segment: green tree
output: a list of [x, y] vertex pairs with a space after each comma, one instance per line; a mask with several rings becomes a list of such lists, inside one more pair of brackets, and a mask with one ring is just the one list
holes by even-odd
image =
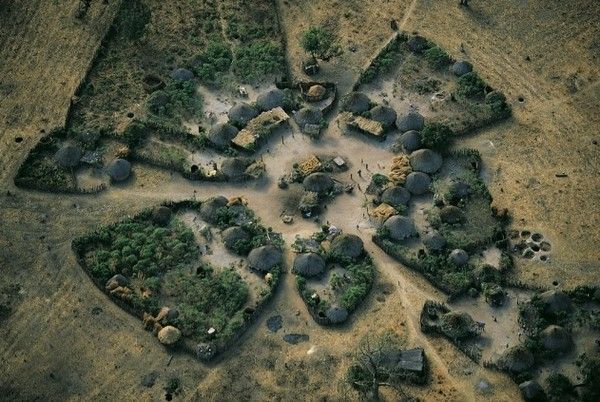
[[301, 39], [301, 46], [305, 51], [315, 58], [327, 61], [332, 58], [341, 54], [341, 49], [333, 33], [322, 27], [310, 27], [309, 29], [303, 32]]

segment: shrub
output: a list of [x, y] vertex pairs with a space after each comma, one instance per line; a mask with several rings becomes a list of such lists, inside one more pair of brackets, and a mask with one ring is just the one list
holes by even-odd
[[434, 149], [438, 150], [442, 150], [448, 147], [454, 134], [451, 128], [444, 124], [440, 123], [427, 123], [421, 132], [422, 142], [425, 147]]
[[230, 68], [233, 58], [232, 52], [228, 46], [221, 42], [212, 42], [208, 45], [207, 49], [194, 60], [195, 65], [193, 69], [195, 73], [201, 81], [210, 84], [220, 84], [224, 75]]
[[576, 395], [575, 389], [569, 378], [562, 374], [558, 373], [551, 373], [546, 380], [548, 387], [548, 397], [550, 401], [554, 402], [574, 400], [574, 398]]
[[485, 102], [489, 106], [491, 111], [494, 118], [499, 119], [505, 118], [511, 115], [511, 111], [510, 107], [506, 102], [506, 97], [502, 92], [498, 91], [493, 91], [486, 95]]
[[284, 64], [283, 52], [280, 45], [267, 40], [262, 40], [238, 47], [235, 51], [235, 59], [233, 63], [233, 68], [236, 75], [241, 79], [248, 82], [253, 81], [259, 81], [269, 74], [279, 73], [283, 70]]
[[439, 70], [449, 65], [452, 61], [451, 57], [442, 49], [436, 46], [434, 46], [424, 51], [424, 56], [431, 68]]
[[315, 58], [324, 60], [328, 60], [335, 56], [339, 55], [341, 52], [340, 46], [336, 43], [336, 39], [332, 32], [322, 27], [310, 27], [309, 29], [303, 32], [301, 39], [301, 46], [305, 51]]
[[131, 0], [123, 2], [117, 18], [112, 28], [114, 36], [130, 40], [135, 40], [141, 38], [145, 30], [146, 25], [150, 22], [151, 16], [151, 10], [139, 0]]
[[486, 86], [484, 81], [474, 72], [470, 72], [458, 78], [458, 84], [457, 93], [462, 96], [467, 97], [474, 97], [483, 94]]
[[147, 104], [149, 111], [156, 115], [167, 119], [178, 120], [195, 116], [201, 109], [202, 103], [196, 92], [196, 84], [192, 81], [182, 81], [170, 80], [164, 90], [154, 92], [150, 97]]

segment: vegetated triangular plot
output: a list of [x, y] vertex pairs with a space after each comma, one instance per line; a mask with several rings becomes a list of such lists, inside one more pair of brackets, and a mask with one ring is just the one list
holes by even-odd
[[263, 227], [242, 198], [227, 199], [219, 196], [200, 201], [185, 201], [169, 203], [146, 210], [133, 217], [99, 229], [73, 241], [73, 248], [80, 264], [99, 288], [124, 309], [142, 319], [146, 329], [153, 332], [161, 343], [170, 348], [181, 348], [196, 355], [200, 360], [208, 360], [231, 344], [257, 315], [276, 289], [283, 266], [282, 251], [283, 241], [281, 235]]
[[375, 265], [364, 248], [362, 240], [356, 235], [343, 233], [334, 226], [324, 226], [320, 232], [315, 233], [308, 238], [297, 237], [293, 246], [296, 254], [293, 265], [293, 271], [296, 275], [297, 287], [308, 310], [317, 323], [324, 325], [333, 325], [340, 324], [346, 321], [351, 313], [363, 302], [370, 291], [375, 277]]

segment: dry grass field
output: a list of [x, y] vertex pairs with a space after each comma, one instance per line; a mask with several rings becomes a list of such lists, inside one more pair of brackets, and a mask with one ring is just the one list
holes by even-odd
[[[48, 194], [16, 188], [12, 180], [19, 166], [43, 134], [65, 122], [71, 100], [94, 61], [94, 57], [120, 6], [120, 0], [94, 1], [84, 20], [75, 19], [78, 0], [13, 0], [0, 3], [0, 289], [18, 283], [12, 314], [0, 322], [0, 400], [165, 400], [165, 388], [171, 378], [180, 378], [181, 388], [173, 400], [224, 401], [240, 400], [319, 401], [345, 399], [340, 383], [351, 361], [351, 352], [365, 335], [395, 330], [409, 346], [423, 346], [431, 366], [432, 379], [426, 387], [406, 386], [406, 390], [423, 401], [516, 401], [522, 396], [510, 377], [475, 364], [445, 339], [424, 336], [419, 329], [419, 312], [425, 299], [444, 300], [443, 295], [417, 274], [402, 267], [371, 243], [372, 230], [355, 230], [362, 201], [358, 195], [334, 201], [325, 218], [362, 237], [380, 272], [371, 294], [346, 325], [336, 328], [321, 327], [312, 320], [295, 288], [293, 275], [284, 275], [281, 286], [261, 316], [231, 349], [207, 365], [186, 354], [169, 352], [136, 319], [123, 311], [98, 290], [77, 264], [70, 242], [99, 225], [112, 223], [166, 200], [182, 200], [196, 195], [244, 195], [264, 224], [283, 234], [288, 246], [297, 234], [306, 235], [315, 231], [314, 222], [297, 220], [291, 227], [281, 222], [275, 177], [255, 184], [221, 187], [214, 183], [191, 182], [162, 170], [140, 166], [132, 183], [93, 196]], [[511, 228], [539, 231], [553, 242], [551, 262], [544, 264], [517, 258], [515, 277], [524, 282], [551, 288], [554, 281], [563, 288], [600, 283], [600, 171], [599, 4], [593, 0], [569, 2], [539, 0], [495, 2], [472, 0], [469, 9], [459, 7], [456, 0], [277, 0], [277, 5], [292, 75], [301, 76], [300, 65], [305, 56], [298, 44], [299, 35], [308, 25], [329, 24], [337, 30], [344, 54], [324, 64], [320, 79], [338, 82], [340, 95], [349, 91], [361, 70], [393, 34], [389, 21], [395, 19], [403, 30], [424, 35], [446, 49], [452, 56], [469, 60], [488, 84], [505, 92], [513, 110], [512, 119], [461, 139], [459, 145], [481, 150], [487, 182], [497, 208], [507, 208], [513, 217]], [[310, 342], [291, 346], [267, 330], [265, 322], [273, 314], [282, 314], [285, 331], [309, 334]], [[388, 154], [351, 139], [340, 154], [363, 157], [374, 165]], [[292, 153], [282, 145], [273, 145], [265, 161], [275, 171], [286, 165], [273, 158]], [[325, 134], [322, 147], [336, 150], [341, 134], [332, 124]], [[153, 387], [142, 386], [142, 378], [153, 372], [159, 374]], [[389, 390], [382, 390], [382, 399], [392, 401], [396, 398]], [[132, 97], [129, 107], [136, 108], [137, 97]], [[482, 391], [481, 381], [490, 385]], [[290, 266], [292, 252], [285, 259]]]

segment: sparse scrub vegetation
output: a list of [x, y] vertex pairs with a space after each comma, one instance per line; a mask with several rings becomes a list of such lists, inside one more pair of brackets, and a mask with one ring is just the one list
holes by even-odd
[[483, 95], [486, 86], [484, 81], [474, 72], [470, 72], [458, 78], [457, 93], [462, 96], [469, 98], [478, 96]]
[[430, 67], [436, 70], [440, 70], [448, 66], [452, 62], [452, 58], [442, 49], [437, 46], [433, 46], [428, 49], [424, 51], [424, 56], [428, 63]]

